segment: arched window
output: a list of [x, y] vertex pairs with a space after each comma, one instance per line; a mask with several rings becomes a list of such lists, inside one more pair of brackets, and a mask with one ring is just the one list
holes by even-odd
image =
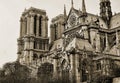
[[43, 56], [43, 55], [42, 53], [39, 57], [40, 60]]
[[55, 40], [56, 40], [58, 36], [57, 37], [58, 33], [57, 28], [58, 24], [56, 24], [54, 25], [55, 31]]
[[[62, 62], [61, 66], [62, 70], [62, 81], [63, 79], [65, 83], [70, 83], [69, 80], [69, 74], [70, 66], [65, 58]], [[59, 67], [56, 69], [60, 71], [59, 68]]]
[[36, 25], [37, 15], [35, 15], [34, 18], [34, 33], [36, 36], [36, 28], [37, 26]]
[[39, 36], [41, 36], [42, 32], [42, 16], [40, 16], [39, 19]]

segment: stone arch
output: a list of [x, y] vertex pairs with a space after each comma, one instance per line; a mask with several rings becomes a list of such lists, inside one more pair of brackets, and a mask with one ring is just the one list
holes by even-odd
[[37, 53], [33, 54], [33, 60], [34, 60], [38, 59], [38, 55], [36, 54]]
[[40, 54], [39, 59], [42, 59], [43, 55], [44, 54]]
[[89, 70], [88, 69], [89, 63], [87, 59], [86, 58], [82, 60], [81, 61], [81, 76], [82, 74], [81, 78], [82, 77], [81, 81], [84, 82], [88, 80]]
[[37, 15], [35, 15], [34, 18], [34, 33], [36, 37], [37, 27]]
[[64, 57], [61, 61], [61, 65], [60, 63], [62, 70], [64, 68], [68, 70], [70, 69], [70, 65], [69, 60], [68, 60], [65, 58]]
[[61, 63], [61, 66], [62, 68], [66, 66], [65, 65], [67, 64], [67, 62], [64, 58]]
[[61, 71], [62, 75], [62, 79], [65, 83], [69, 83], [69, 74], [70, 66], [67, 60], [65, 59], [63, 59], [61, 65], [62, 73]]

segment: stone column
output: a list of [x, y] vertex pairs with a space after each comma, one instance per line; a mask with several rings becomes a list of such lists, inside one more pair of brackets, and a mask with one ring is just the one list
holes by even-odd
[[45, 43], [45, 49], [47, 52], [48, 48], [48, 40], [45, 40], [44, 45]]
[[29, 51], [28, 52], [29, 46], [29, 40], [30, 39], [26, 38], [24, 40], [24, 61], [23, 59], [24, 63], [28, 64], [26, 63], [28, 63], [28, 59]]
[[109, 50], [109, 45], [108, 38], [108, 34], [107, 33], [105, 34], [106, 38], [106, 45], [105, 52], [108, 52]]
[[30, 49], [33, 49], [34, 47], [34, 38], [30, 38]]
[[18, 54], [17, 61], [19, 61], [21, 64], [21, 60], [23, 56], [22, 55], [22, 41], [20, 37], [17, 41], [18, 43], [17, 56]]
[[60, 38], [61, 33], [61, 29], [60, 25], [61, 25], [59, 21], [58, 24], [57, 30], [58, 32], [57, 31], [58, 35], [57, 33], [58, 37], [56, 38]]
[[50, 43], [54, 41], [55, 39], [55, 29], [52, 23], [50, 26]]
[[94, 29], [90, 29], [90, 41], [92, 45], [93, 47], [94, 45], [94, 40], [96, 35], [98, 31]]
[[26, 38], [24, 40], [24, 50], [29, 49], [29, 40], [30, 39]]
[[118, 45], [119, 44], [119, 40], [118, 31], [116, 31], [116, 44]]
[[20, 22], [20, 39], [22, 36], [22, 30], [23, 26], [22, 28], [23, 22], [23, 17], [21, 17]]
[[27, 21], [24, 17], [22, 25], [22, 36], [25, 36], [26, 35], [26, 31], [27, 27], [26, 26], [26, 21]]
[[80, 83], [80, 73], [78, 72], [79, 64], [79, 55], [77, 54], [75, 54], [75, 71], [76, 83]]
[[48, 17], [46, 17], [45, 24], [45, 37], [48, 37]]
[[42, 23], [41, 29], [42, 27], [42, 37], [45, 37], [45, 32], [46, 34], [45, 27], [45, 17], [43, 17], [42, 20], [41, 24]]
[[99, 33], [97, 33], [96, 42], [96, 52], [100, 52], [100, 37]]
[[29, 58], [30, 56], [29, 60], [30, 62], [28, 63], [32, 63], [33, 58], [33, 54], [34, 44], [34, 38], [30, 38], [30, 53]]
[[30, 15], [28, 15], [27, 18], [27, 35], [31, 34], [30, 33]]
[[36, 34], [37, 32], [36, 36], [39, 36], [39, 25], [40, 27], [39, 23], [40, 19], [40, 15], [38, 13], [37, 18], [37, 23], [36, 21], [37, 25], [36, 23], [37, 28], [36, 29]]
[[119, 42], [119, 38], [118, 31], [116, 31], [116, 45], [117, 51], [117, 55], [120, 56], [120, 49], [118, 48]]
[[74, 57], [74, 55], [72, 53], [70, 56], [70, 62], [71, 68], [69, 72], [70, 73], [69, 76], [70, 74], [69, 80], [70, 78], [70, 83], [74, 83], [75, 77], [75, 67], [74, 60], [75, 62]]
[[54, 62], [54, 76], [53, 76], [56, 80], [58, 76], [57, 67], [57, 59], [55, 57]]
[[30, 35], [32, 35], [33, 37], [34, 33], [34, 16], [36, 15], [32, 14], [31, 13], [30, 22]]
[[37, 49], [39, 49], [39, 43], [41, 42], [37, 41]]

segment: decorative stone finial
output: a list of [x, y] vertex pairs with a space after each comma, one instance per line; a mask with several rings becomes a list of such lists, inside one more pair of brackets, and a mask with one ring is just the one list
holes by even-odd
[[72, 8], [74, 7], [74, 3], [73, 0], [71, 0], [71, 4]]
[[82, 0], [82, 13], [85, 14], [86, 14], [86, 11], [85, 0]]

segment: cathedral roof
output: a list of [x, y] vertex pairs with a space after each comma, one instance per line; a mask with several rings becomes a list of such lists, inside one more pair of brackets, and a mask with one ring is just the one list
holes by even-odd
[[42, 14], [46, 14], [46, 11], [44, 10], [32, 7], [28, 9], [25, 9], [22, 15], [25, 15], [29, 13], [30, 12], [34, 12]]
[[73, 42], [70, 42], [66, 48], [66, 50], [70, 50], [71, 48], [75, 48], [80, 50], [84, 50], [84, 49], [88, 51], [94, 51], [94, 48], [93, 50], [92, 45], [87, 41], [89, 40], [86, 40], [78, 38], [75, 38], [71, 41]]
[[110, 24], [110, 28], [112, 29], [117, 28], [120, 26], [120, 13], [116, 14], [111, 18]]
[[100, 28], [107, 29], [108, 29], [108, 27], [104, 21], [100, 16], [89, 13], [87, 13], [86, 21], [87, 19], [88, 23], [91, 23], [93, 21], [91, 20], [96, 21], [98, 18], [99, 20], [99, 24]]
[[63, 19], [64, 17], [64, 15], [63, 14], [59, 14], [59, 15], [55, 17], [50, 21], [53, 22], [54, 22], [60, 19]]

